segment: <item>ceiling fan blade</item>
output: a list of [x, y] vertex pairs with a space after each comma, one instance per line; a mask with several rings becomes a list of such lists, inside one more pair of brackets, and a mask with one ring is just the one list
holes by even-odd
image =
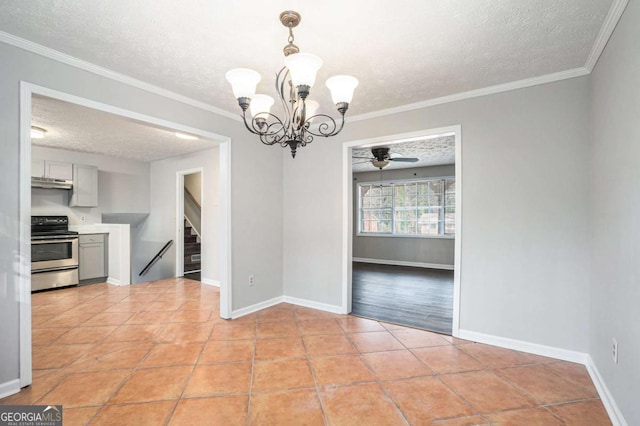
[[388, 161], [407, 162], [418, 162], [419, 160], [420, 159], [416, 158], [398, 157], [394, 158], [389, 158]]

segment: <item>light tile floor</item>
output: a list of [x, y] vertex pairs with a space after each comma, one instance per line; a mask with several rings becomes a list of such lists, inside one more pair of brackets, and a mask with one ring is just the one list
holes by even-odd
[[33, 384], [17, 394], [0, 400], [0, 404], [63, 404], [64, 426], [80, 424], [143, 425], [396, 425], [460, 425], [483, 424], [524, 425], [609, 425], [609, 420], [584, 366], [471, 342], [419, 330], [285, 304], [281, 304], [233, 321], [219, 319], [219, 290], [185, 279], [171, 279], [125, 287], [102, 284], [33, 294]]

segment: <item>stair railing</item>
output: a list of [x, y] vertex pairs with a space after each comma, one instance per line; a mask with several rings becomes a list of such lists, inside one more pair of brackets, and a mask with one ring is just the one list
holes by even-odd
[[143, 276], [158, 262], [171, 246], [174, 242], [173, 240], [169, 240], [151, 260], [139, 274], [139, 276]]

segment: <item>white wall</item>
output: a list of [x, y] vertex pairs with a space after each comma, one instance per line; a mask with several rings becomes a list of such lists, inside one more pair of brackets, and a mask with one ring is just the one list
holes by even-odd
[[[264, 146], [238, 122], [192, 106], [34, 54], [0, 42], [0, 144], [2, 151], [0, 158], [0, 252], [0, 333], [4, 348], [0, 353], [0, 386], [17, 378], [19, 374], [19, 309], [22, 303], [28, 304], [30, 300], [20, 301], [19, 290], [19, 276], [20, 218], [19, 214], [20, 138], [20, 80], [143, 114], [230, 137], [231, 154], [232, 268], [231, 272], [233, 301], [235, 310], [282, 294], [282, 154], [278, 148]], [[256, 288], [248, 288], [245, 277], [256, 274]]]
[[102, 223], [101, 213], [149, 213], [149, 178], [150, 168], [149, 163], [126, 159], [52, 148], [32, 146], [32, 159], [37, 160], [46, 160], [96, 166], [98, 170], [98, 206], [94, 208], [69, 207], [68, 203], [71, 191], [32, 188], [32, 215], [68, 215], [71, 225]]
[[352, 141], [460, 124], [462, 128], [462, 192], [461, 329], [578, 351], [586, 352], [588, 348], [589, 289], [588, 280], [588, 196], [589, 158], [588, 154], [589, 78], [576, 78], [553, 83], [350, 123], [337, 138], [316, 141], [301, 150], [295, 161], [284, 160], [284, 283], [286, 295], [336, 305], [341, 305], [342, 267], [342, 142]]
[[353, 211], [354, 215], [353, 224], [353, 246], [352, 253], [354, 258], [361, 258], [378, 260], [423, 263], [454, 268], [455, 240], [451, 238], [396, 237], [358, 236], [358, 183], [385, 181], [396, 181], [422, 178], [445, 177], [455, 176], [455, 165], [442, 165], [438, 166], [384, 170], [381, 175], [379, 170], [368, 172], [353, 173]]
[[202, 204], [201, 193], [202, 184], [201, 179], [201, 173], [195, 173], [184, 176], [184, 186], [190, 193], [198, 204], [200, 205]]
[[175, 276], [176, 266], [176, 243], [172, 246], [163, 258], [144, 277], [138, 277], [139, 273], [168, 240], [176, 240], [176, 229], [184, 229], [183, 218], [176, 218], [177, 192], [177, 172], [199, 168], [203, 169], [202, 175], [204, 195], [201, 205], [202, 210], [202, 240], [201, 244], [202, 266], [202, 280], [220, 281], [220, 258], [219, 254], [220, 226], [220, 210], [219, 147], [211, 149], [183, 156], [157, 161], [151, 163], [151, 186], [150, 190], [151, 206], [150, 216], [142, 226], [139, 234], [140, 244], [139, 248], [134, 254], [133, 264], [134, 282], [148, 281]]
[[[640, 310], [640, 165], [640, 56], [638, 48], [640, 37], [640, 4], [631, 0], [592, 75], [591, 124], [593, 145], [591, 191], [592, 226], [591, 233], [591, 286], [592, 292], [590, 353], [598, 369], [629, 425], [640, 425]], [[619, 347], [619, 363], [614, 365], [610, 352], [613, 338], [617, 339]]]

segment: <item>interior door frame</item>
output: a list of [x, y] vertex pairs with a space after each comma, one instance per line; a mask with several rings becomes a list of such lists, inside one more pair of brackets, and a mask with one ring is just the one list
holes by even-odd
[[32, 147], [30, 133], [32, 114], [32, 95], [40, 95], [109, 113], [153, 125], [199, 136], [217, 142], [219, 147], [220, 235], [220, 317], [231, 318], [232, 306], [231, 277], [232, 266], [231, 235], [231, 137], [169, 121], [63, 92], [21, 80], [20, 85], [20, 159], [19, 188], [20, 192], [19, 203], [19, 235], [20, 239], [19, 252], [19, 340], [19, 387], [24, 387], [32, 384], [31, 261], [30, 218], [31, 214], [31, 155]]
[[357, 147], [370, 147], [383, 144], [392, 144], [413, 141], [438, 136], [453, 135], [455, 139], [455, 165], [456, 213], [455, 217], [456, 223], [454, 249], [454, 283], [452, 336], [459, 337], [460, 321], [461, 277], [462, 222], [462, 181], [463, 177], [462, 170], [462, 128], [460, 124], [450, 126], [430, 129], [345, 142], [342, 146], [343, 172], [343, 239], [342, 250], [343, 254], [342, 277], [342, 313], [347, 314], [351, 312], [352, 306], [352, 273], [353, 251], [353, 205], [352, 148]]

